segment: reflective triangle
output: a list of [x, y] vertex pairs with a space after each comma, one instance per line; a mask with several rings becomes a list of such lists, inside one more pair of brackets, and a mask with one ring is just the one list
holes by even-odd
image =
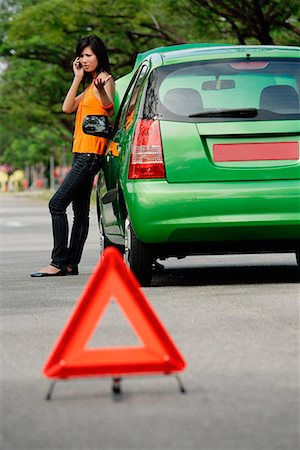
[[[171, 338], [143, 293], [139, 284], [134, 275], [125, 264], [119, 251], [112, 247], [108, 247], [104, 252], [94, 272], [90, 278], [73, 312], [44, 367], [43, 372], [46, 377], [53, 378], [63, 378], [149, 373], [161, 373], [168, 374], [185, 369], [185, 362]], [[112, 300], [116, 302], [129, 322], [142, 344], [141, 346], [90, 348], [88, 344], [98, 324], [101, 328], [101, 318], [107, 306]]]

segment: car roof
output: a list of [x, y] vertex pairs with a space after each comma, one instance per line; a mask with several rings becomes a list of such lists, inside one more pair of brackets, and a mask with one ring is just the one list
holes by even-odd
[[[174, 58], [174, 51], [179, 57], [185, 55], [190, 54], [195, 51], [199, 50], [204, 51], [202, 50], [208, 49], [212, 47], [224, 47], [231, 46], [231, 44], [202, 43], [191, 43], [189, 44], [182, 44], [166, 46], [163, 46], [151, 49], [141, 53], [137, 54], [135, 63], [134, 68], [138, 67], [141, 62], [146, 59], [150, 56], [154, 57], [153, 56], [157, 54], [161, 55], [162, 58], [167, 58], [167, 54], [173, 53]], [[171, 56], [173, 55], [168, 55]]]
[[160, 47], [138, 54], [135, 61], [134, 70], [145, 60], [151, 59], [155, 66], [156, 60], [158, 65], [162, 65], [178, 61], [197, 59], [200, 57], [204, 59], [212, 59], [221, 57], [244, 57], [248, 56], [259, 57], [300, 57], [300, 47], [294, 46], [255, 45], [243, 45], [221, 44], [199, 43], [195, 43], [193, 44], [184, 44], [164, 47]]

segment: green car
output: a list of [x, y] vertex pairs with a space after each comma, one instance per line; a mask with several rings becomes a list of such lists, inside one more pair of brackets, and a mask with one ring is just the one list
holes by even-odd
[[118, 110], [98, 183], [97, 204], [102, 247], [115, 246], [123, 252], [126, 260], [142, 285], [150, 285], [156, 259], [204, 254], [277, 252], [295, 252], [299, 261], [300, 223], [300, 172], [299, 155], [300, 115], [299, 102], [300, 80], [299, 47], [215, 45], [209, 44], [189, 44], [158, 48], [138, 55], [133, 71], [116, 82], [116, 103]]

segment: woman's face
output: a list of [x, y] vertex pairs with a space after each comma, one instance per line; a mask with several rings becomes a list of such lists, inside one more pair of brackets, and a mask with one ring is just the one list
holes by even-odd
[[86, 47], [85, 47], [80, 56], [80, 62], [85, 71], [89, 73], [93, 73], [97, 69], [98, 65], [98, 60], [96, 56], [93, 52], [90, 46]]

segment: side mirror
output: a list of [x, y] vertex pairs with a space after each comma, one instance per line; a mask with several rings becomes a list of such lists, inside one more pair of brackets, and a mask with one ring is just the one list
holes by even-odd
[[86, 134], [95, 136], [99, 137], [110, 138], [112, 135], [112, 128], [109, 124], [108, 121], [108, 117], [103, 115], [86, 115], [83, 121], [82, 128], [84, 133]]

